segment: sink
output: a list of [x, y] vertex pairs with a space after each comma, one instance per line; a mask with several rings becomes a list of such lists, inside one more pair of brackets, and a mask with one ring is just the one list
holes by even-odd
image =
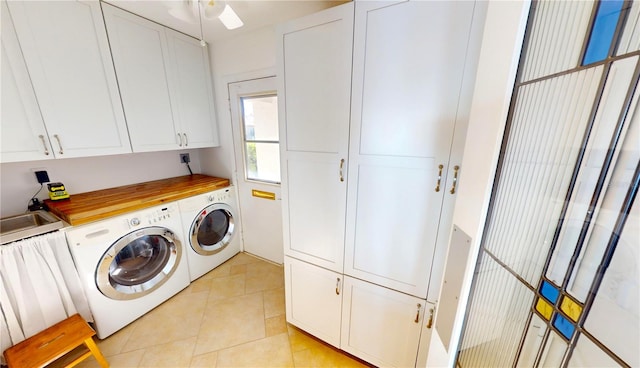
[[7, 243], [57, 230], [65, 226], [64, 222], [54, 215], [46, 211], [41, 210], [15, 216], [0, 219], [0, 236], [1, 244]]

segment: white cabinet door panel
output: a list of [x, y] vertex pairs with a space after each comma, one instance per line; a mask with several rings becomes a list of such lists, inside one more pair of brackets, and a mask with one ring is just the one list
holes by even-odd
[[165, 27], [109, 5], [102, 3], [113, 58], [132, 144], [134, 152], [155, 151], [177, 148], [180, 141], [177, 137], [169, 89], [167, 60], [168, 54]]
[[285, 195], [283, 199], [284, 215], [284, 221], [289, 225], [284, 233], [285, 245], [285, 253], [332, 270], [338, 272], [342, 272], [343, 264], [346, 194], [346, 182], [340, 181], [339, 176], [339, 162], [335, 160], [310, 154], [296, 154], [290, 153], [286, 162], [287, 182]]
[[286, 312], [287, 321], [292, 324], [335, 346], [340, 348], [340, 333], [342, 306], [342, 275], [324, 269], [289, 257], [285, 256], [284, 264], [285, 268]]
[[341, 273], [343, 268], [348, 143], [350, 111], [353, 16], [354, 3], [348, 3], [287, 23], [278, 30], [279, 84], [279, 110], [281, 146], [284, 240], [286, 254]]
[[393, 367], [411, 367], [415, 366], [422, 327], [424, 320], [425, 307], [427, 303], [423, 300], [372, 284], [346, 276], [344, 286], [343, 318], [341, 344], [342, 349], [369, 362], [378, 366]]
[[1, 6], [2, 23], [1, 42], [2, 47], [1, 54], [1, 101], [0, 105], [1, 115], [0, 119], [1, 139], [1, 162], [53, 159], [54, 157], [32, 85], [8, 11], [5, 1]]
[[130, 144], [100, 7], [99, 2], [60, 1], [13, 2], [8, 3], [42, 114], [56, 152], [56, 157], [75, 157], [132, 152]]
[[424, 2], [418, 1], [401, 3], [381, 8], [374, 2], [358, 3], [356, 7], [359, 27], [356, 31], [356, 41], [354, 74], [362, 73], [365, 77], [362, 88], [354, 87], [354, 94], [361, 98], [362, 111], [360, 136], [361, 142], [359, 154], [441, 158], [443, 154], [448, 156], [463, 75], [466, 51], [473, 8], [473, 2]]
[[398, 3], [357, 2], [354, 37], [352, 115], [350, 137], [347, 219], [345, 243], [345, 273], [422, 298], [427, 296], [433, 258], [436, 253], [441, 213], [450, 214], [443, 206], [444, 195], [450, 190], [446, 184], [454, 169], [449, 162], [463, 81], [467, 49], [474, 6], [474, 2], [442, 2], [410, 1]]
[[436, 179], [439, 172], [432, 160], [406, 158], [402, 160], [392, 158], [363, 159], [358, 167], [351, 174], [354, 179], [350, 184], [349, 190], [351, 207], [347, 223], [347, 246], [345, 250], [345, 273], [360, 278], [426, 299], [426, 295], [439, 220], [438, 222], [443, 190], [435, 193]]
[[344, 16], [344, 7], [335, 11], [331, 9], [318, 19], [314, 18], [312, 23], [303, 19], [288, 25], [281, 38], [284, 66], [283, 77], [286, 94], [284, 101], [286, 108], [284, 116], [286, 123], [286, 150], [293, 151], [335, 153], [345, 152], [348, 141], [348, 125], [350, 110], [352, 41], [353, 18]]
[[177, 101], [176, 106], [179, 118], [180, 133], [184, 135], [183, 147], [194, 148], [210, 147], [219, 145], [211, 72], [209, 68], [208, 48], [201, 46], [198, 40], [171, 30], [167, 30], [167, 37], [174, 75], [173, 80], [174, 87], [171, 89], [175, 91], [173, 98]]

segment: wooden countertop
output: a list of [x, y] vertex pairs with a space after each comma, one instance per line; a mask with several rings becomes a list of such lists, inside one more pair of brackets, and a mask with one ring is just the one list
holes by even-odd
[[53, 201], [48, 199], [44, 201], [51, 212], [71, 225], [78, 225], [100, 220], [117, 215], [154, 206], [223, 188], [230, 185], [229, 179], [219, 178], [198, 174], [158, 180], [83, 193], [71, 194], [69, 199]]

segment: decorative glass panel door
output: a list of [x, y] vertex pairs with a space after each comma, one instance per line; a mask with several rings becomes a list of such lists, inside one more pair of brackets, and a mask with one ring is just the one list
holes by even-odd
[[638, 107], [640, 70], [638, 53], [640, 5], [636, 2], [610, 1], [550, 1], [536, 1], [532, 6], [523, 55], [516, 83], [496, 178], [457, 360], [461, 367], [488, 366], [639, 366], [640, 360], [636, 347], [640, 345], [639, 280], [640, 207], [636, 199], [640, 183], [640, 112]]

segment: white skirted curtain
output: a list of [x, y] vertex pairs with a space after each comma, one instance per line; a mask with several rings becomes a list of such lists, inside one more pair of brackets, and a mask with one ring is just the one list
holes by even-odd
[[54, 232], [0, 246], [0, 308], [2, 312], [0, 323], [0, 348], [2, 352], [11, 346], [78, 312], [86, 321], [93, 321], [85, 294], [66, 242], [64, 232]]

